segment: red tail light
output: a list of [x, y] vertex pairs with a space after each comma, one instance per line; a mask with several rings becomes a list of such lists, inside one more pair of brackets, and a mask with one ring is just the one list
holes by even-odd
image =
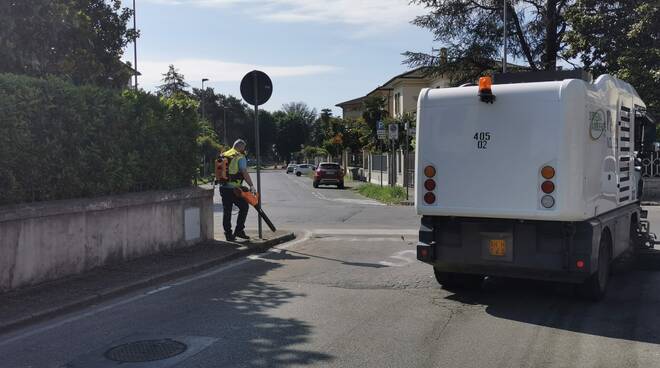
[[544, 193], [549, 194], [555, 191], [555, 186], [553, 182], [549, 181], [546, 181], [542, 183], [541, 188]]
[[428, 191], [433, 191], [436, 187], [436, 182], [432, 179], [427, 179], [424, 184], [425, 189]]
[[427, 192], [424, 197], [424, 201], [428, 204], [433, 204], [436, 200], [436, 198], [434, 194], [430, 192]]

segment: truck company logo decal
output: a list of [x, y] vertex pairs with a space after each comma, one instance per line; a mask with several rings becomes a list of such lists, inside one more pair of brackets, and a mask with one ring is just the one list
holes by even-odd
[[606, 128], [604, 114], [603, 110], [598, 110], [589, 112], [589, 125], [590, 135], [593, 140], [598, 140], [603, 134]]

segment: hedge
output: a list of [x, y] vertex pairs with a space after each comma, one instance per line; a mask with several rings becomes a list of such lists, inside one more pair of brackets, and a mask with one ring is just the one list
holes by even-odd
[[56, 78], [42, 79], [0, 73], [0, 205], [28, 202], [97, 196], [143, 190], [171, 189], [190, 186], [197, 169], [196, 140], [199, 128], [195, 101], [184, 96], [166, 99], [143, 92], [110, 90], [91, 86], [76, 86]]

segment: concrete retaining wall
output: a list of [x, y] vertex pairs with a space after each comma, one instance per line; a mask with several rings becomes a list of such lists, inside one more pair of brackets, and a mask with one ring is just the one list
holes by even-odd
[[192, 245], [213, 238], [213, 191], [195, 188], [163, 192], [147, 192], [87, 199], [46, 202], [0, 208], [0, 292], [76, 274], [103, 265]]
[[643, 183], [642, 200], [645, 201], [656, 202], [660, 202], [660, 178], [644, 178]]

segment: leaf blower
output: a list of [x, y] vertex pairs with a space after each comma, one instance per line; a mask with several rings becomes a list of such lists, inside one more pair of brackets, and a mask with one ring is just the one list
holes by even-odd
[[251, 193], [249, 189], [243, 186], [242, 187], [236, 188], [234, 190], [235, 195], [244, 199], [248, 203], [253, 206], [258, 213], [264, 220], [272, 232], [276, 232], [276, 228], [264, 212], [259, 204], [259, 193], [254, 193], [256, 194]]

